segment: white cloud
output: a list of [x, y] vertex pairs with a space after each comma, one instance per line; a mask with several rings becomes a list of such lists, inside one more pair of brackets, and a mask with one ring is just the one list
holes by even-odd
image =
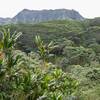
[[91, 18], [100, 16], [100, 0], [0, 0], [0, 17], [11, 17], [15, 16], [18, 12], [25, 8], [30, 9], [36, 10], [41, 9], [56, 9], [63, 8], [70, 9], [74, 9], [80, 12], [84, 17]]

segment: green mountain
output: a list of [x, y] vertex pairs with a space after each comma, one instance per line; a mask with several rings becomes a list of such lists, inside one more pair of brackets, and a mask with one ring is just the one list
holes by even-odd
[[47, 10], [32, 10], [24, 9], [21, 11], [16, 15], [12, 18], [0, 18], [0, 24], [2, 25], [6, 24], [10, 23], [8, 24], [12, 23], [14, 24], [21, 23], [25, 23], [23, 24], [27, 23], [25, 24], [29, 23], [33, 24], [41, 22], [49, 21], [56, 20], [63, 20], [68, 19], [73, 20], [71, 19], [76, 20], [84, 20], [84, 18], [81, 14], [80, 16], [80, 13], [74, 10], [64, 9], [59, 9], [51, 10], [53, 9]]
[[[3, 30], [3, 38], [0, 36], [3, 39], [0, 43], [1, 52], [0, 53], [0, 89], [0, 99], [3, 100], [9, 100], [13, 98], [17, 100], [20, 98], [20, 100], [100, 100], [100, 18], [97, 18], [93, 19], [86, 19], [82, 21], [76, 20], [56, 20], [38, 23], [39, 24], [12, 24], [1, 26], [0, 25], [0, 30], [3, 28], [7, 29], [10, 28], [11, 32], [8, 30], [8, 31]], [[19, 35], [14, 34], [13, 34], [16, 29], [17, 32], [22, 32], [22, 35], [16, 41], [17, 37], [21, 34], [19, 33], [18, 34]]]
[[12, 22], [13, 21], [16, 23], [21, 23], [19, 22], [24, 23], [28, 23], [26, 22], [31, 23], [37, 23], [46, 21], [55, 20], [60, 20], [69, 19], [80, 20], [84, 20], [84, 18], [79, 14], [80, 13], [74, 10], [62, 9], [48, 10], [31, 10], [25, 9], [23, 10], [16, 15], [16, 16], [12, 18]]
[[94, 19], [92, 20], [77, 21], [73, 20], [57, 20], [45, 22], [40, 23], [33, 25], [35, 24], [19, 24], [5, 25], [5, 27], [9, 27], [13, 30], [20, 31], [24, 34], [20, 37], [20, 40], [21, 42], [18, 43], [22, 46], [20, 47], [26, 48], [30, 48], [31, 50], [31, 47], [34, 48], [33, 42], [33, 38], [37, 35], [40, 35], [44, 40], [45, 41], [47, 42], [52, 40], [58, 42], [56, 41], [63, 40], [65, 38], [70, 40], [74, 42], [76, 46], [77, 45], [82, 45], [87, 47], [88, 46], [91, 44], [95, 43], [100, 44], [100, 29], [99, 25], [95, 25]]

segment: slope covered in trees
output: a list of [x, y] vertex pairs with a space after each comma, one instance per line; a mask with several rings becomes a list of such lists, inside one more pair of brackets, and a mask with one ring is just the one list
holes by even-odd
[[[17, 100], [30, 100], [99, 100], [100, 98], [100, 42], [100, 30], [99, 21], [96, 22], [99, 18], [95, 19], [81, 21], [67, 20], [50, 21], [37, 24], [34, 25], [30, 24], [22, 24], [10, 25], [0, 26], [1, 30], [4, 26], [7, 30], [9, 28], [11, 29], [10, 33], [9, 31], [3, 31], [3, 38], [1, 34], [1, 42], [0, 46], [1, 50], [1, 55], [0, 60], [1, 58], [0, 81], [0, 96], [1, 100], [7, 100], [13, 98]], [[12, 33], [16, 30], [18, 32], [22, 32], [22, 35], [16, 41], [16, 34], [11, 36], [8, 34], [14, 34]]]

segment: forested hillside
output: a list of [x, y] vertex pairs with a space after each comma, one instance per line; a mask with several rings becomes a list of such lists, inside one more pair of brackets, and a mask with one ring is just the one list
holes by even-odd
[[0, 52], [0, 100], [100, 100], [100, 18], [97, 18], [93, 19], [87, 19], [83, 21], [69, 20], [56, 20], [38, 23], [39, 24], [12, 24], [1, 26], [0, 25], [0, 30], [2, 31], [0, 35], [1, 39], [0, 46], [1, 51]]

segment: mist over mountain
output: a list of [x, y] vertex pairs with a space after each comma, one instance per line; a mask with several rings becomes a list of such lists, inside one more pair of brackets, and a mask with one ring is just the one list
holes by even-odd
[[17, 15], [12, 18], [0, 18], [0, 24], [16, 23], [28, 23], [26, 22], [31, 23], [37, 23], [46, 21], [55, 20], [62, 20], [66, 19], [77, 20], [82, 20], [85, 18], [83, 16], [79, 14], [80, 13], [74, 10], [62, 9], [48, 10], [33, 10], [23, 9], [22, 11], [17, 14]]
[[0, 16], [0, 24], [7, 24], [11, 22], [11, 18], [1, 18]]

